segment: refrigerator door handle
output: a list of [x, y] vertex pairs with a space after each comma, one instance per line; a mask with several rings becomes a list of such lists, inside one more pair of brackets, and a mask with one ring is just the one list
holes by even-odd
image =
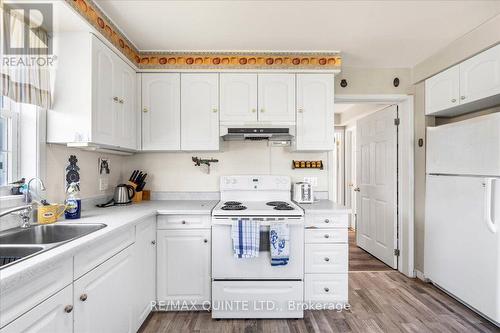
[[493, 190], [492, 190], [495, 179], [496, 178], [486, 178], [485, 181], [485, 220], [488, 228], [492, 233], [496, 233], [497, 229], [492, 216]]

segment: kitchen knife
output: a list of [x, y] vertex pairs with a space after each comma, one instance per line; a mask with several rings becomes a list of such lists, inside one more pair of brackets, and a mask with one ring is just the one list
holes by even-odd
[[130, 176], [129, 181], [133, 182], [135, 178], [136, 174], [138, 171], [139, 170], [133, 170], [131, 177]]
[[137, 186], [136, 191], [137, 192], [141, 192], [144, 188], [146, 184], [146, 182], [142, 182], [141, 184]]

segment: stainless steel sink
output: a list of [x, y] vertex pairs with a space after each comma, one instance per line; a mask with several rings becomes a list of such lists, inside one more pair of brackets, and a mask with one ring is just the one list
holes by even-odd
[[104, 228], [104, 224], [52, 224], [48, 225], [43, 225], [33, 226], [27, 229], [17, 228], [4, 233], [0, 233], [0, 244], [50, 244], [68, 241], [85, 235], [98, 230]]
[[5, 268], [22, 260], [32, 256], [46, 251], [75, 239], [79, 238], [106, 227], [106, 224], [69, 224], [58, 223], [46, 225], [36, 225], [26, 229], [20, 228], [10, 229], [0, 233], [0, 269]]

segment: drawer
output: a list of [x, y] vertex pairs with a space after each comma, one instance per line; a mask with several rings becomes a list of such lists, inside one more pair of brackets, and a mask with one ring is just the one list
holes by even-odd
[[329, 228], [348, 228], [348, 214], [332, 214], [328, 215], [320, 214], [314, 215], [306, 215], [305, 219], [306, 227]]
[[[38, 266], [35, 270], [31, 270], [20, 276], [18, 281], [11, 285], [6, 286], [2, 284], [0, 290], [0, 327], [4, 326], [46, 299], [72, 283], [73, 277], [73, 257], [69, 257], [61, 260], [48, 262]], [[33, 258], [26, 261], [30, 260], [37, 259]]]
[[347, 303], [348, 299], [348, 274], [305, 274], [305, 303], [318, 303], [326, 305], [331, 304]]
[[305, 244], [305, 273], [347, 273], [348, 269], [348, 244]]
[[133, 227], [124, 231], [110, 235], [91, 244], [86, 248], [82, 249], [74, 258], [74, 279], [77, 279], [94, 268], [125, 248], [134, 243], [135, 233], [135, 228]]
[[347, 228], [343, 228], [333, 229], [331, 228], [327, 229], [305, 229], [305, 243], [323, 243], [321, 244], [329, 243], [348, 243], [348, 233]]
[[209, 215], [159, 215], [157, 218], [157, 229], [187, 229], [206, 228], [210, 228], [211, 216]]

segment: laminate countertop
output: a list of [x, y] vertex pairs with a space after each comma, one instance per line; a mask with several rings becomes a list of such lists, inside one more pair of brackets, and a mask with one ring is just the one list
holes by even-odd
[[330, 200], [319, 200], [311, 204], [305, 203], [297, 203], [305, 212], [305, 214], [347, 214], [351, 213], [351, 209], [344, 206], [336, 203]]
[[82, 211], [82, 218], [75, 220], [62, 220], [56, 223], [82, 224], [105, 223], [106, 227], [71, 241], [0, 270], [0, 295], [10, 288], [17, 286], [21, 283], [30, 283], [31, 279], [36, 279], [37, 275], [59, 261], [74, 255], [80, 251], [87, 249], [108, 236], [139, 224], [156, 215], [187, 214], [204, 214], [209, 215], [218, 202], [217, 200], [169, 200], [165, 201], [150, 201], [124, 206], [115, 206], [104, 208], [95, 208]]

